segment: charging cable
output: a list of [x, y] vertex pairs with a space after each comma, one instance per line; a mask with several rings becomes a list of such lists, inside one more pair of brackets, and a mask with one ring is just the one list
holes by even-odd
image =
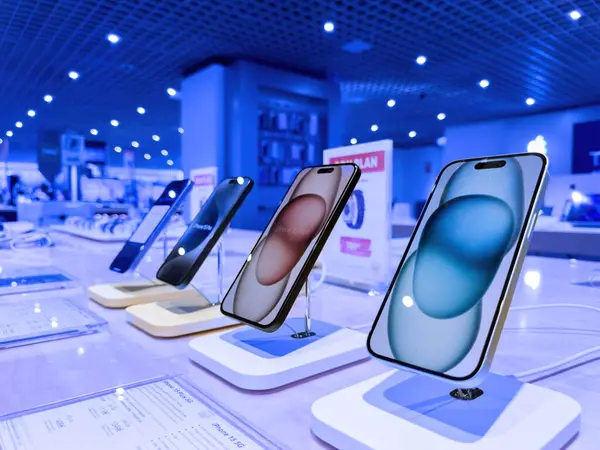
[[[583, 351], [582, 351], [551, 364], [546, 365], [533, 369], [520, 372], [513, 375], [516, 379], [526, 379], [541, 375], [545, 378], [551, 377], [567, 369], [564, 366], [578, 361], [586, 357], [594, 354], [600, 352], [600, 346], [596, 346]], [[521, 311], [539, 309], [560, 308], [570, 308], [581, 309], [591, 311], [600, 312], [600, 308], [582, 304], [557, 303], [553, 304], [544, 304], [512, 307], [511, 310], [519, 310]]]

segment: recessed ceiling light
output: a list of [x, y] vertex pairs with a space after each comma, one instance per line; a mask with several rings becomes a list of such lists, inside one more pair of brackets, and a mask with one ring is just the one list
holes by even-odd
[[408, 134], [410, 138], [412, 138], [416, 137], [417, 134], [416, 131], [410, 131]]
[[160, 141], [160, 137], [159, 136], [155, 134], [156, 135], [152, 135], [152, 139], [157, 142]]
[[13, 131], [9, 130], [6, 132], [6, 136], [11, 137], [13, 136]]
[[570, 19], [574, 21], [577, 21], [582, 18], [583, 15], [581, 11], [579, 10], [573, 10], [571, 11], [570, 11], [568, 15], [569, 15]]
[[392, 108], [396, 105], [396, 101], [393, 99], [389, 99], [387, 102], [387, 106], [391, 108]]
[[90, 134], [94, 135], [98, 135], [98, 130], [96, 129], [90, 129]]
[[529, 107], [530, 106], [534, 105], [536, 101], [535, 100], [535, 99], [530, 97], [526, 99], [526, 103]]
[[328, 33], [332, 33], [335, 29], [335, 26], [333, 22], [329, 21], [328, 21], [324, 23], [323, 27], [324, 31]]
[[122, 148], [120, 146], [116, 146], [115, 145], [114, 150], [116, 153], [120, 153], [122, 152]]
[[169, 96], [174, 96], [178, 93], [177, 92], [174, 88], [170, 87], [166, 90], [166, 91]]
[[137, 110], [138, 114], [142, 115], [146, 113], [146, 112], [145, 108], [140, 106], [140, 107], [137, 108]]
[[23, 123], [21, 121], [17, 121], [15, 124], [15, 125], [17, 128], [21, 128], [23, 127]]
[[110, 43], [114, 44], [118, 43], [121, 39], [118, 35], [113, 33], [109, 33], [106, 37], [107, 39]]
[[53, 96], [49, 95], [45, 95], [43, 98], [45, 102], [50, 103], [53, 101]]
[[352, 145], [357, 144], [357, 140], [356, 138], [352, 138], [351, 137], [350, 142]]
[[70, 71], [67, 76], [73, 80], [77, 80], [79, 77], [80, 76], [78, 72], [74, 71]]
[[489, 80], [485, 79], [483, 79], [479, 81], [479, 86], [484, 89], [488, 87], [490, 84]]
[[416, 63], [420, 65], [424, 65], [427, 61], [427, 60], [426, 56], [422, 55], [421, 55], [416, 58]]
[[144, 157], [146, 160], [150, 160], [151, 159], [151, 155], [148, 153], [146, 153], [145, 152]]
[[3, 140], [1, 137], [0, 139], [0, 144], [4, 143], [3, 142]]
[[441, 136], [443, 137], [439, 137], [436, 141], [436, 144], [439, 146], [445, 146], [447, 142], [447, 138], [445, 136]]
[[119, 121], [114, 119], [110, 121], [110, 124], [114, 127], [120, 126], [119, 125]]
[[27, 115], [30, 117], [35, 117], [36, 113], [36, 111], [31, 109], [27, 111]]
[[374, 132], [378, 131], [379, 128], [377, 124], [373, 124], [371, 127], [371, 131]]
[[179, 133], [182, 134], [184, 133], [184, 129], [181, 127], [179, 127], [178, 130]]
[[139, 147], [139, 143], [136, 141], [132, 141], [131, 144], [132, 147], [137, 148]]
[[161, 154], [164, 156], [168, 156], [168, 151], [166, 149], [162, 149], [164, 150], [161, 150]]
[[174, 164], [173, 160], [169, 160], [171, 159], [167, 160], [167, 164], [170, 166], [172, 166]]
[[445, 113], [440, 113], [437, 115], [437, 119], [441, 121], [445, 119], [446, 117]]

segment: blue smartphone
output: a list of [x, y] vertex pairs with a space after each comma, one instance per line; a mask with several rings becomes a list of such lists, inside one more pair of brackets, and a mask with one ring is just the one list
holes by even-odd
[[199, 269], [221, 237], [231, 222], [236, 213], [253, 187], [253, 180], [247, 177], [226, 178], [218, 184], [211, 195], [203, 205], [201, 209], [158, 270], [156, 277], [159, 280], [181, 289], [185, 288], [192, 280]]
[[190, 180], [185, 179], [171, 182], [165, 189], [120, 251], [110, 266], [110, 270], [120, 273], [124, 273], [130, 270], [135, 269], [145, 254], [152, 246], [154, 242], [169, 222], [170, 219], [176, 212], [191, 189], [192, 185]]

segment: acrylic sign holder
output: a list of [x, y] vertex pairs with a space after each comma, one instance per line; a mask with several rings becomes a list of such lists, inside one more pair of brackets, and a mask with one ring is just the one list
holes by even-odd
[[217, 264], [217, 301], [213, 301], [196, 287], [192, 285], [183, 290], [178, 290], [166, 284], [172, 291], [163, 298], [151, 303], [137, 304], [126, 308], [127, 319], [131, 324], [152, 336], [165, 338], [175, 337], [217, 329], [223, 328], [238, 324], [238, 322], [221, 314], [220, 305], [224, 292], [224, 256], [225, 252], [222, 239], [216, 244]]
[[190, 341], [188, 351], [191, 360], [234, 385], [243, 389], [259, 391], [273, 389], [359, 361], [368, 357], [366, 350], [366, 335], [360, 332], [325, 322], [311, 319], [310, 304], [310, 289], [307, 281], [304, 291], [306, 299], [305, 316], [301, 318], [289, 318], [277, 332], [268, 333], [247, 326], [233, 330], [201, 336]]
[[426, 376], [395, 370], [383, 374], [319, 399], [312, 406], [312, 431], [317, 437], [337, 448], [369, 449], [374, 448], [382, 450], [404, 448], [419, 450], [441, 449], [448, 450], [472, 450], [539, 449], [558, 450], [564, 448], [579, 432], [581, 408], [577, 402], [566, 395], [535, 385], [522, 382], [513, 377], [489, 373], [483, 383], [476, 389], [452, 389], [452, 384]]

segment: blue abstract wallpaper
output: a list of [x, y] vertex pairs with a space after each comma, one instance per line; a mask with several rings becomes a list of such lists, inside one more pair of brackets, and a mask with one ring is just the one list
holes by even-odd
[[448, 167], [441, 176], [437, 186], [394, 284], [371, 338], [371, 347], [376, 353], [401, 362], [436, 372], [458, 377], [467, 376], [476, 369], [514, 254], [517, 239], [543, 164], [539, 157], [525, 155], [506, 159], [506, 164], [500, 168], [477, 170], [474, 162], [457, 163]]

